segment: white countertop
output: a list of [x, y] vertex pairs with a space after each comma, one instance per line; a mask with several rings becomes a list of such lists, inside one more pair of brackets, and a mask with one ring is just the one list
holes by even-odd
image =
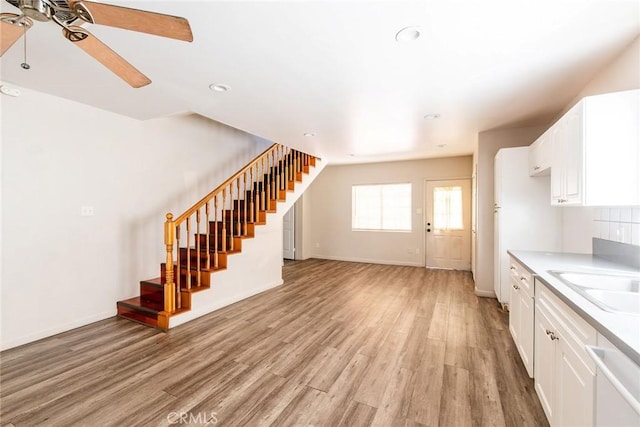
[[640, 365], [640, 316], [614, 313], [603, 310], [598, 307], [551, 274], [548, 270], [555, 270], [577, 272], [594, 272], [607, 274], [624, 273], [640, 274], [639, 270], [609, 261], [590, 254], [577, 254], [513, 250], [515, 251], [507, 251], [532, 273], [539, 277], [544, 284], [599, 332], [608, 339], [630, 358]]

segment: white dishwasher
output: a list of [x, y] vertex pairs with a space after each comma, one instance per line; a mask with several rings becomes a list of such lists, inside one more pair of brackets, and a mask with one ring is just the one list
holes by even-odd
[[586, 351], [597, 365], [595, 399], [595, 426], [600, 427], [627, 426], [640, 427], [640, 367], [603, 336], [598, 333], [597, 340], [597, 346], [586, 346]]

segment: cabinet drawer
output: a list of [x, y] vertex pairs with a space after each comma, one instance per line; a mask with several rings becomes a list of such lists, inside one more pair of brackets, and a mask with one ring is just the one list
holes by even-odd
[[525, 267], [512, 257], [510, 260], [510, 271], [512, 279], [512, 284], [516, 284], [521, 289], [527, 294], [529, 298], [534, 298], [534, 283], [532, 274]]
[[557, 332], [561, 337], [572, 349], [574, 353], [578, 356], [582, 363], [590, 369], [592, 373], [595, 373], [595, 364], [585, 351], [584, 346], [588, 344], [595, 345], [597, 335], [596, 330], [562, 301], [538, 279], [535, 284], [536, 301], [536, 306], [545, 311], [547, 315], [553, 318], [553, 322], [557, 327]]

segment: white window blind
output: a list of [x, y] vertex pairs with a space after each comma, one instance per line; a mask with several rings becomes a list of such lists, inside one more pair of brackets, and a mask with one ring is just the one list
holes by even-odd
[[411, 231], [411, 184], [406, 182], [401, 184], [357, 185], [352, 186], [352, 229], [357, 230]]
[[434, 200], [434, 228], [442, 230], [459, 230], [463, 229], [462, 187], [458, 186], [452, 186], [448, 187], [436, 187], [433, 194]]

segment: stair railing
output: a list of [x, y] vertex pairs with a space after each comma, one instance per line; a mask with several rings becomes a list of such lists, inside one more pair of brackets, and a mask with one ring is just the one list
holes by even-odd
[[[181, 290], [189, 291], [194, 285], [198, 287], [202, 285], [202, 275], [220, 268], [220, 253], [234, 252], [235, 238], [246, 236], [253, 223], [259, 220], [261, 212], [275, 209], [276, 202], [283, 199], [289, 182], [293, 182], [302, 171], [316, 159], [311, 156], [278, 144], [274, 144], [182, 214], [174, 219], [173, 213], [167, 213], [164, 228], [164, 244], [166, 248], [166, 262], [164, 268], [164, 311], [170, 314], [183, 307]], [[195, 230], [194, 248], [190, 237]], [[185, 248], [180, 248], [181, 238], [184, 238]], [[203, 228], [206, 234], [201, 234]]]

